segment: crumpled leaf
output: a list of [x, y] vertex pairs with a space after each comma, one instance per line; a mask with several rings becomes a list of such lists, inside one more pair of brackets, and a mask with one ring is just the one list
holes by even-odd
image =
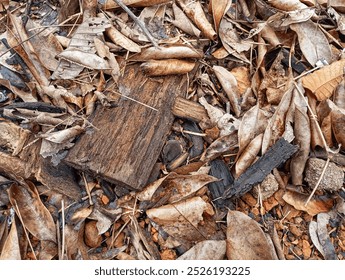
[[37, 190], [35, 186], [31, 183], [27, 185], [12, 184], [9, 190], [9, 195], [10, 201], [16, 212], [16, 214], [22, 218], [23, 224], [28, 230], [30, 233], [40, 240], [47, 240], [51, 241], [56, 242], [56, 227], [53, 219], [50, 213], [47, 209], [42, 202], [40, 198]]
[[329, 65], [332, 60], [332, 55], [330, 47], [327, 38], [319, 28], [316, 24], [315, 24], [310, 20], [307, 21], [302, 23], [292, 24], [290, 26], [291, 29], [297, 33], [299, 44], [301, 49], [304, 56], [311, 65], [315, 66], [317, 62], [321, 60], [321, 61], [325, 60]]
[[220, 131], [220, 136], [230, 135], [233, 131], [238, 130], [240, 123], [237, 119], [230, 114], [226, 113], [225, 113], [219, 108], [213, 106], [208, 103], [204, 97], [200, 97], [199, 99], [199, 103], [204, 106], [209, 116], [211, 121], [217, 125], [221, 132]]
[[270, 243], [271, 241], [268, 240], [269, 236], [264, 233], [261, 228], [259, 224], [248, 216], [241, 212], [237, 211], [228, 211], [227, 218], [227, 229], [226, 233], [227, 241], [227, 252], [226, 252], [228, 260], [271, 260], [278, 259], [275, 251], [272, 251]]
[[314, 216], [320, 213], [327, 212], [333, 207], [333, 199], [326, 197], [315, 196], [315, 194], [306, 206], [305, 204], [309, 196], [308, 195], [290, 191], [286, 191], [282, 198], [288, 203], [294, 207], [294, 208], [307, 212], [309, 215]]
[[[157, 208], [153, 208], [146, 211], [148, 218], [154, 222], [172, 237], [180, 242], [187, 242], [187, 243], [205, 240], [204, 234], [203, 232], [208, 229], [201, 223], [205, 220], [203, 214], [210, 211], [212, 209], [211, 205], [207, 203], [200, 197], [193, 197], [174, 204], [165, 205]], [[212, 227], [214, 231], [214, 225]]]

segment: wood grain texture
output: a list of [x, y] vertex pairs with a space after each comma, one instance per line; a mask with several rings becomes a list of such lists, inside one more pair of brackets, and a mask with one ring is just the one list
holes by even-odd
[[187, 91], [187, 75], [177, 75], [153, 78], [147, 77], [134, 65], [127, 68], [125, 74], [119, 82], [119, 90], [121, 94], [155, 108], [155, 110], [126, 98], [122, 97], [115, 108], [98, 107], [94, 115], [90, 120], [98, 130], [82, 135], [65, 159], [67, 163], [76, 168], [96, 174], [108, 181], [134, 189], [141, 189], [146, 183], [152, 169], [158, 158], [174, 118], [171, 109], [177, 96]]

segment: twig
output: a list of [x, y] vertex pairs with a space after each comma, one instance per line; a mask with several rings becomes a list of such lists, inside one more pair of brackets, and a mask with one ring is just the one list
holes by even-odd
[[63, 260], [64, 258], [64, 253], [65, 249], [64, 251], [65, 245], [65, 218], [64, 205], [64, 201], [62, 198], [61, 205], [61, 216], [62, 222], [61, 220], [62, 226], [62, 230], [61, 253], [60, 260]]
[[153, 46], [157, 48], [158, 46], [157, 42], [156, 41], [149, 31], [142, 22], [122, 1], [123, 0], [112, 0], [115, 2], [130, 16], [133, 20], [142, 30], [147, 38], [153, 45]]
[[155, 111], [159, 111], [157, 109], [151, 106], [141, 102], [128, 96], [126, 96], [120, 93], [113, 90], [107, 90], [109, 91], [116, 94], [120, 95], [122, 97], [137, 103], [144, 106], [149, 108]]
[[23, 220], [18, 206], [17, 203], [16, 199], [15, 201], [15, 205], [14, 205], [17, 211], [17, 214], [21, 223], [22, 223], [24, 232], [26, 236], [28, 242], [31, 250], [32, 250], [35, 260], [37, 260], [37, 258], [35, 254], [35, 252], [32, 245], [28, 234]]
[[307, 105], [307, 107], [311, 115], [311, 119], [315, 122], [316, 126], [317, 129], [322, 141], [325, 148], [327, 152], [327, 154], [332, 153], [334, 152], [329, 148], [327, 143], [325, 139], [319, 124], [317, 120], [317, 116], [314, 113], [309, 104], [307, 99], [306, 99], [304, 95], [296, 83], [295, 81], [294, 84], [298, 92]]
[[92, 205], [93, 205], [93, 201], [92, 200], [90, 191], [87, 180], [86, 179], [85, 174], [86, 173], [82, 172], [82, 175], [85, 187], [89, 201], [89, 204]]

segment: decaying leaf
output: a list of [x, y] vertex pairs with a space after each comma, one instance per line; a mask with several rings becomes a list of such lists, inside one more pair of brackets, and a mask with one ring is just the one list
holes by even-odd
[[202, 58], [203, 54], [196, 50], [190, 47], [183, 45], [172, 45], [165, 47], [161, 47], [158, 49], [154, 47], [150, 47], [146, 49], [145, 49], [139, 54], [132, 57], [131, 56], [131, 60], [138, 61], [144, 61], [153, 59], [157, 60], [172, 59], [195, 58]]
[[318, 101], [326, 100], [328, 98], [332, 95], [333, 91], [342, 79], [344, 74], [345, 60], [339, 60], [318, 70], [302, 78], [303, 87], [311, 91], [316, 97]]
[[335, 249], [332, 243], [328, 233], [327, 224], [329, 223], [330, 217], [327, 213], [321, 213], [317, 215], [317, 230], [318, 238], [322, 247], [322, 249], [324, 256], [326, 260], [336, 260], [338, 259], [336, 253], [335, 254]]
[[0, 252], [0, 260], [19, 260], [23, 259], [21, 258], [19, 242], [17, 229], [15, 220], [14, 222], [13, 220], [10, 231], [4, 243], [1, 251]]
[[141, 64], [140, 66], [143, 71], [149, 76], [155, 76], [174, 75], [185, 74], [191, 71], [192, 71], [195, 66], [195, 62], [184, 60], [172, 59], [168, 59], [166, 60], [150, 60]]
[[200, 241], [204, 240], [203, 232], [201, 224], [204, 219], [202, 214], [209, 211], [210, 205], [203, 200], [202, 198], [198, 197], [194, 197], [174, 204], [165, 205], [158, 208], [153, 208], [146, 211], [147, 217], [160, 226], [171, 236], [181, 242], [191, 242]]
[[259, 134], [250, 142], [242, 152], [240, 156], [236, 162], [235, 169], [236, 173], [236, 177], [239, 177], [255, 160], [257, 156], [261, 149], [262, 144], [263, 134]]
[[283, 196], [284, 201], [285, 201], [294, 207], [294, 208], [307, 212], [309, 215], [314, 216], [320, 213], [327, 212], [333, 207], [333, 199], [330, 198], [326, 196], [326, 197], [315, 196], [311, 199], [307, 205], [305, 205], [309, 196], [304, 194], [299, 193], [290, 191], [286, 191], [284, 195]]
[[321, 61], [325, 60], [329, 65], [332, 60], [332, 54], [326, 37], [318, 27], [318, 26], [310, 20], [302, 23], [292, 24], [289, 27], [297, 33], [300, 46], [303, 53], [306, 58], [311, 65], [315, 66], [317, 61], [321, 60]]
[[223, 260], [226, 253], [226, 241], [222, 240], [206, 240], [200, 242], [194, 246], [178, 258], [177, 260]]
[[292, 98], [293, 89], [291, 86], [286, 92], [280, 102], [275, 112], [271, 118], [270, 119], [268, 125], [265, 130], [263, 138], [262, 147], [262, 153], [264, 154], [269, 147], [274, 143], [275, 143], [278, 138], [282, 136], [285, 130], [285, 118], [288, 111], [289, 110]]
[[210, 145], [206, 150], [204, 154], [202, 155], [201, 160], [207, 162], [212, 160], [238, 146], [238, 139], [236, 131], [228, 135], [225, 135], [217, 139], [212, 143]]
[[223, 67], [219, 66], [213, 66], [213, 69], [219, 81], [227, 95], [230, 101], [231, 106], [237, 118], [240, 115], [241, 111], [239, 100], [239, 95], [237, 87], [237, 81], [233, 74], [227, 70]]
[[107, 36], [116, 44], [131, 52], [133, 52], [137, 53], [141, 52], [141, 47], [130, 39], [125, 36], [119, 31], [114, 27], [112, 26], [108, 28], [107, 27], [106, 32]]
[[309, 7], [302, 3], [298, 0], [269, 0], [268, 2], [274, 7], [284, 11], [302, 10], [307, 8]]
[[310, 147], [311, 134], [310, 129], [309, 118], [307, 114], [307, 110], [306, 105], [304, 108], [296, 104], [294, 118], [294, 127], [295, 143], [299, 146], [299, 150], [293, 157], [291, 161], [291, 165], [290, 165], [292, 177], [292, 183], [295, 185], [302, 185], [303, 179], [303, 171], [309, 155]]
[[278, 259], [275, 251], [272, 251], [271, 246], [268, 240], [269, 236], [265, 235], [258, 223], [243, 213], [238, 211], [228, 211], [227, 218], [227, 229], [226, 233], [227, 241], [227, 249], [226, 253], [229, 260], [271, 260]]
[[345, 115], [342, 111], [338, 110], [332, 110], [331, 115], [331, 120], [332, 128], [334, 136], [337, 141], [337, 143], [341, 145], [341, 149], [344, 150], [345, 150], [345, 125], [344, 127], [345, 121]]
[[177, 2], [186, 14], [194, 23], [201, 31], [207, 38], [214, 41], [217, 37], [217, 35], [212, 26], [207, 19], [205, 14], [199, 1], [182, 0], [178, 0]]
[[47, 209], [42, 202], [40, 198], [37, 190], [35, 186], [31, 182], [27, 185], [12, 184], [9, 190], [9, 195], [10, 201], [15, 210], [17, 215], [21, 218], [23, 222], [23, 226], [27, 228], [30, 233], [40, 240], [47, 240], [51, 241], [56, 242], [56, 227], [53, 219], [50, 213]]
[[188, 34], [193, 35], [197, 37], [200, 37], [201, 31], [196, 27], [195, 26], [184, 13], [174, 2], [172, 5], [175, 19], [170, 22]]

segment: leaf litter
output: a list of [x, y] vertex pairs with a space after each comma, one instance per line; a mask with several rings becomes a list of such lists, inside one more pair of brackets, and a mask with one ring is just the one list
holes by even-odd
[[[116, 1], [92, 1], [5, 1], [0, 10], [0, 259], [315, 259], [345, 259], [344, 186], [345, 147], [344, 34], [344, 10], [337, 0], [316, 5], [311, 1], [234, 1], [144, 0], [125, 1], [121, 9]], [[130, 65], [135, 65], [151, 80], [164, 83], [164, 77], [175, 75], [188, 77], [188, 88], [180, 96], [173, 109], [174, 121], [167, 139], [162, 139], [162, 150], [144, 187], [140, 190], [134, 190], [66, 164], [64, 159], [80, 137], [98, 129], [93, 122], [93, 113], [102, 107], [112, 110], [121, 99], [155, 110], [152, 106], [126, 95], [119, 82]]]

